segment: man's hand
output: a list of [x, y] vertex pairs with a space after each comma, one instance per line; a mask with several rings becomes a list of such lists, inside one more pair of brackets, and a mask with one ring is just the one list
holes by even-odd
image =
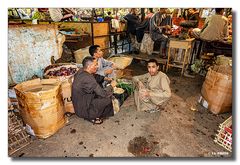
[[113, 63], [112, 66], [113, 69], [117, 69], [117, 67], [115, 63]]
[[140, 81], [138, 83], [138, 88], [140, 89], [145, 88], [144, 84]]
[[116, 88], [117, 82], [113, 80], [110, 85], [114, 88], [115, 86]]
[[105, 77], [104, 79], [105, 81], [109, 81], [109, 82], [113, 80], [112, 78]]
[[113, 71], [113, 69], [106, 69], [104, 72], [105, 75], [111, 74]]
[[144, 90], [144, 91], [139, 92], [139, 96], [141, 100], [145, 100], [149, 98], [150, 96], [149, 91], [148, 90]]
[[167, 25], [164, 27], [169, 30], [171, 29], [171, 26]]

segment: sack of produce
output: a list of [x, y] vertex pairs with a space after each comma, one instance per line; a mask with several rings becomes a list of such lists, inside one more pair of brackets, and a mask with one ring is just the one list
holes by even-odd
[[78, 69], [77, 65], [71, 64], [55, 64], [48, 66], [44, 71], [44, 77], [46, 78], [57, 79], [61, 84], [61, 93], [63, 100], [65, 112], [74, 113], [75, 113], [72, 102], [71, 91], [73, 79], [73, 75], [77, 72], [79, 68]]
[[77, 65], [73, 64], [71, 64], [65, 63], [67, 64], [62, 63], [60, 64], [55, 64], [47, 66], [44, 71], [44, 77], [47, 78], [58, 78], [63, 77], [68, 78], [74, 75], [78, 70], [78, 69]]
[[35, 135], [40, 138], [46, 138], [54, 134], [61, 128], [65, 125], [66, 119], [64, 115], [64, 111], [61, 93], [61, 90], [59, 81], [52, 79], [45, 79], [41, 80], [40, 79], [36, 79], [28, 81], [18, 84], [14, 87], [16, 94], [18, 102], [20, 113], [23, 118], [24, 123], [30, 126], [34, 132]]
[[207, 102], [208, 104], [208, 108], [212, 113], [217, 114], [231, 111], [232, 107], [232, 69], [230, 66], [226, 65], [227, 66], [222, 65], [218, 66], [219, 65], [215, 65], [212, 69], [211, 67], [207, 73], [207, 74], [201, 90], [201, 93], [203, 97]]

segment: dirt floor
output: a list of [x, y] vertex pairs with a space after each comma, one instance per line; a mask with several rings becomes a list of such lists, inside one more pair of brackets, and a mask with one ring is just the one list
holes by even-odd
[[[201, 75], [193, 79], [184, 77], [180, 78], [180, 70], [172, 68], [167, 74], [171, 81], [172, 96], [164, 110], [155, 113], [137, 112], [134, 103], [133, 95], [129, 97], [122, 106], [120, 111], [115, 116], [105, 120], [103, 124], [99, 125], [95, 125], [74, 115], [68, 118], [69, 122], [54, 135], [46, 139], [36, 139], [32, 141], [30, 145], [14, 153], [11, 157], [160, 157], [164, 158], [171, 157], [232, 157], [232, 153], [217, 144], [213, 141], [217, 132], [219, 124], [225, 121], [232, 114], [230, 113], [215, 115], [197, 103], [200, 96], [200, 92], [204, 79]], [[146, 73], [146, 66], [138, 61], [134, 61], [129, 68], [134, 70], [133, 74], [136, 75]], [[196, 105], [198, 111], [191, 111], [190, 108], [192, 105]]]

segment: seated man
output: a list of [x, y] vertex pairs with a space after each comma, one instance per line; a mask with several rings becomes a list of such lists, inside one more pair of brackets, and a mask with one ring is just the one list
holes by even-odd
[[79, 70], [74, 76], [74, 80], [72, 86], [72, 100], [74, 108], [76, 115], [87, 120], [88, 120], [94, 124], [100, 124], [103, 122], [103, 118], [109, 117], [114, 115], [113, 107], [111, 98], [113, 93], [113, 89], [116, 85], [116, 81], [112, 81], [105, 89], [101, 88], [94, 77], [95, 72], [96, 74], [97, 68], [97, 61], [92, 57], [89, 56], [84, 58], [83, 63], [83, 70]]
[[232, 15], [229, 15], [228, 18], [228, 25], [229, 35], [232, 35]]
[[148, 73], [138, 76], [134, 76], [132, 80], [133, 80], [133, 83], [136, 88], [134, 92], [135, 103], [138, 111], [154, 112], [164, 108], [164, 104], [171, 96], [171, 91], [169, 86], [170, 82], [169, 77], [168, 79], [167, 75], [160, 71], [158, 71], [159, 67], [158, 62], [154, 59], [152, 59], [147, 62], [148, 63], [147, 68], [148, 66]]
[[98, 68], [96, 74], [106, 77], [111, 78], [115, 78], [115, 74], [114, 71], [115, 67], [114, 63], [103, 58], [103, 51], [101, 50], [99, 45], [93, 45], [89, 47], [89, 51], [90, 55], [96, 59], [98, 64]]
[[193, 29], [192, 34], [193, 37], [199, 39], [206, 41], [222, 41], [227, 40], [229, 34], [228, 29], [228, 21], [226, 17], [224, 15], [223, 17], [224, 9], [225, 8], [215, 8], [216, 14], [211, 16], [210, 18], [206, 20], [204, 25], [202, 29], [198, 29], [198, 28]]

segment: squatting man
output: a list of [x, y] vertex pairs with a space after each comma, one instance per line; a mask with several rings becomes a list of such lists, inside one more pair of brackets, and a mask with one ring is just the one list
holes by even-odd
[[167, 102], [171, 96], [170, 81], [167, 75], [160, 71], [158, 71], [159, 67], [159, 65], [155, 59], [150, 59], [147, 63], [147, 65], [148, 73], [139, 76], [135, 76], [132, 78], [134, 86], [135, 86], [134, 95], [135, 103], [138, 111], [145, 111], [150, 113], [158, 111], [161, 109], [163, 109]]

